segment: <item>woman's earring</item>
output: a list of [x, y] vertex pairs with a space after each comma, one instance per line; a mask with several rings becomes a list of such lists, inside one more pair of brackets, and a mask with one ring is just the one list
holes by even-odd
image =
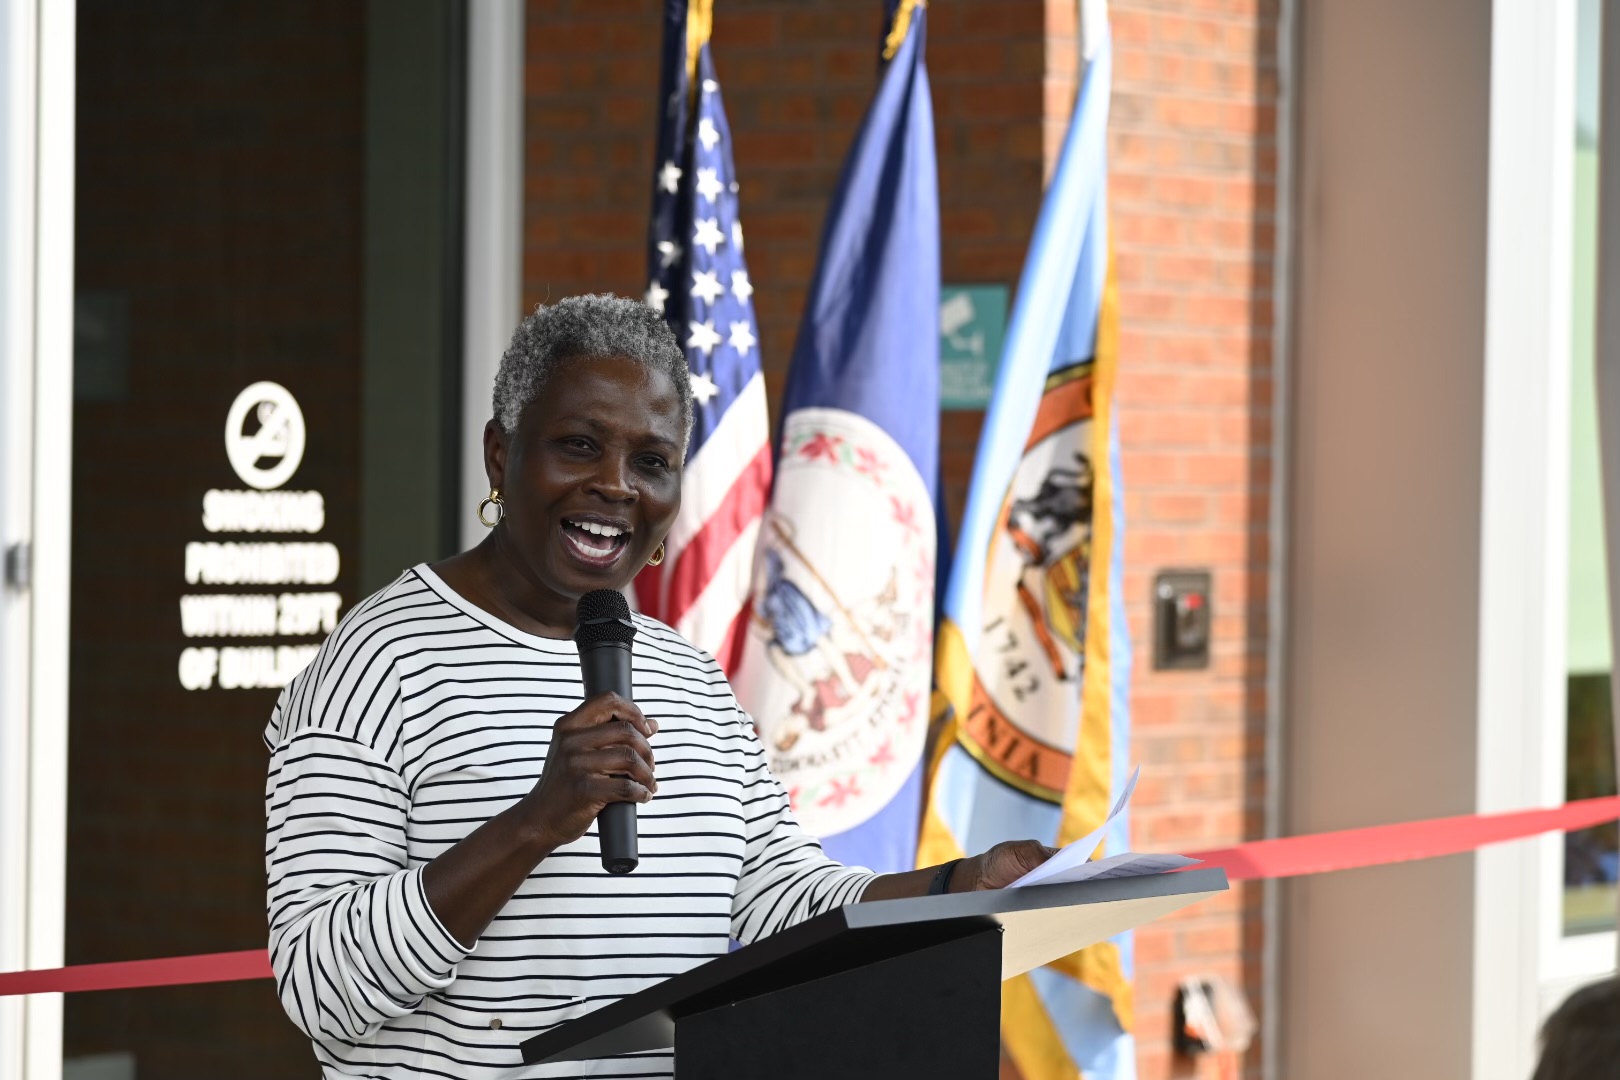
[[665, 544], [661, 541], [654, 553], [648, 560], [647, 565], [652, 566], [658, 566], [664, 561], [665, 555]]
[[[481, 523], [487, 528], [492, 528], [500, 523], [504, 516], [504, 504], [497, 488], [492, 488], [489, 495], [481, 502], [478, 508], [478, 517]], [[486, 517], [486, 508], [491, 506], [495, 507], [495, 515], [493, 521]]]

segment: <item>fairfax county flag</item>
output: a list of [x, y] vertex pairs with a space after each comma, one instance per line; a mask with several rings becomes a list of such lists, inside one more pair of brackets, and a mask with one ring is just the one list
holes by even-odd
[[785, 389], [774, 492], [760, 537], [750, 622], [735, 690], [759, 727], [774, 772], [787, 786], [799, 820], [835, 859], [883, 871], [911, 869], [915, 851], [933, 648], [936, 512], [932, 492], [938, 468], [938, 385], [939, 221], [933, 126], [924, 55], [925, 7], [916, 0], [890, 1], [881, 79], [835, 193]]
[[660, 122], [650, 234], [648, 304], [664, 314], [685, 348], [696, 404], [679, 515], [667, 536], [663, 564], [645, 569], [635, 580], [640, 609], [676, 628], [689, 640], [713, 654], [729, 674], [734, 674], [743, 630], [755, 546], [771, 478], [769, 426], [749, 277], [745, 263], [730, 133], [710, 50], [711, 0], [668, 0], [666, 7]]
[[[1117, 354], [1116, 292], [1110, 266], [1106, 206], [1106, 143], [1111, 57], [1105, 8], [1085, 4], [1086, 62], [1079, 97], [1057, 168], [1043, 202], [1020, 281], [997, 381], [980, 442], [939, 633], [935, 678], [949, 716], [934, 753], [919, 862], [926, 866], [1023, 836], [1064, 844], [1100, 826], [1127, 779], [1130, 644], [1123, 610], [1120, 468], [1112, 396]], [[1009, 981], [1003, 985], [1003, 1044], [1025, 1080], [1134, 1077], [1131, 988], [1132, 942], [1126, 934]], [[1128, 822], [1122, 813], [1106, 833], [1103, 854], [1128, 851]]]

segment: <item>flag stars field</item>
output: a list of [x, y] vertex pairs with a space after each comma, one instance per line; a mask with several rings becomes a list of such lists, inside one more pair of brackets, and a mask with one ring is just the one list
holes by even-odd
[[699, 404], [705, 406], [719, 393], [719, 388], [708, 375], [699, 373], [691, 376], [691, 385], [694, 397]]
[[693, 276], [694, 282], [691, 292], [693, 297], [701, 300], [706, 304], [711, 304], [726, 291], [724, 286], [718, 281], [718, 271], [696, 271]]
[[659, 183], [666, 192], [673, 194], [677, 192], [679, 187], [679, 183], [684, 171], [671, 161], [667, 161], [662, 166], [659, 176]]
[[652, 280], [644, 297], [645, 304], [661, 314], [665, 311], [665, 306], [670, 293], [656, 280]]
[[712, 168], [699, 168], [696, 186], [697, 193], [708, 203], [712, 205], [717, 197], [725, 190], [725, 185], [717, 178], [717, 170]]
[[695, 321], [690, 326], [690, 334], [687, 344], [689, 349], [697, 349], [707, 357], [721, 341], [721, 337], [715, 329], [712, 321], [699, 322]]
[[695, 247], [702, 247], [710, 257], [714, 255], [719, 247], [724, 244], [725, 238], [715, 218], [704, 218], [697, 222], [692, 241]]

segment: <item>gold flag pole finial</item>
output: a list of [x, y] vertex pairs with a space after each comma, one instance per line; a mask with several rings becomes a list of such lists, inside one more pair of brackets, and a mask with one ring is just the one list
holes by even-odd
[[712, 33], [713, 15], [713, 0], [690, 0], [686, 25], [686, 68], [689, 86], [695, 78], [698, 56], [703, 46], [709, 42]]
[[885, 61], [892, 60], [907, 36], [914, 9], [918, 7], [926, 7], [926, 0], [901, 0], [895, 14], [891, 28], [884, 44], [883, 57]]

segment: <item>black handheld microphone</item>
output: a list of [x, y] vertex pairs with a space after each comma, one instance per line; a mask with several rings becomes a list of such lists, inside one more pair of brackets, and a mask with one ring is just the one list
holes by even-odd
[[[614, 692], [627, 700], [631, 699], [631, 655], [635, 630], [625, 598], [619, 591], [604, 589], [589, 592], [580, 597], [577, 606], [577, 625], [574, 637], [580, 656], [584, 693], [587, 698], [606, 692]], [[602, 864], [610, 874], [627, 874], [638, 866], [636, 808], [633, 802], [614, 802], [606, 805], [597, 817]]]

